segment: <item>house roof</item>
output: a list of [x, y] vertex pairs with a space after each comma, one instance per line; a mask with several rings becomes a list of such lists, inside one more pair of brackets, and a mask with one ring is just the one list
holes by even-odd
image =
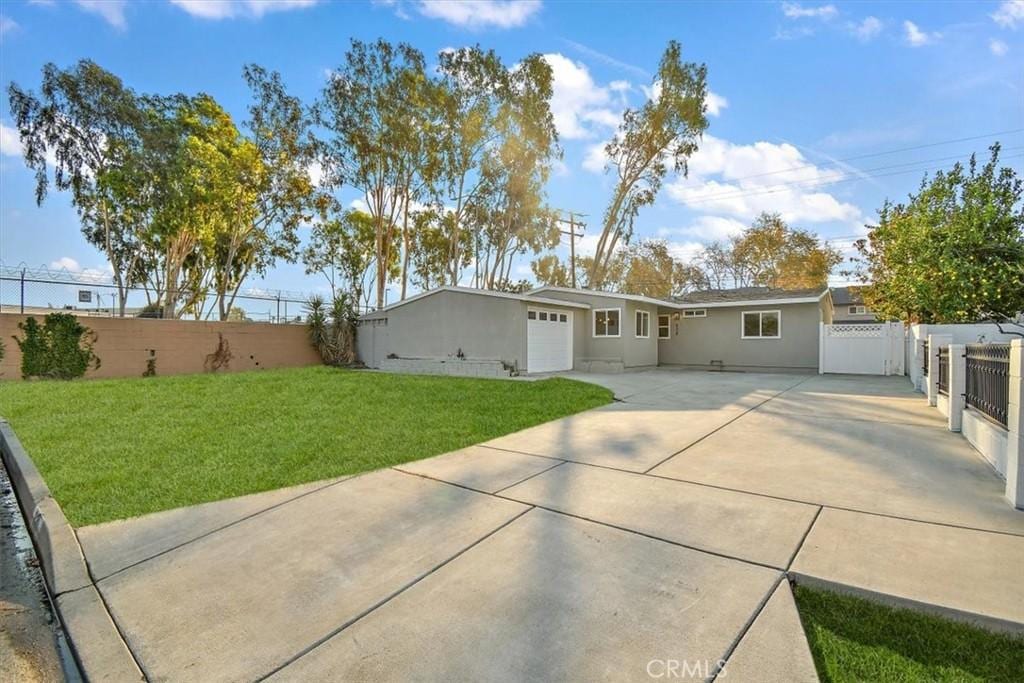
[[696, 291], [673, 299], [680, 308], [697, 308], [790, 303], [817, 303], [828, 293], [828, 288], [782, 289], [776, 289], [765, 287], [742, 287], [730, 289], [717, 289]]
[[444, 286], [417, 294], [395, 303], [365, 314], [359, 318], [372, 318], [402, 306], [438, 293], [447, 291], [487, 297], [510, 299], [550, 305], [589, 309], [589, 305], [584, 303], [530, 296], [523, 294], [485, 290], [475, 288], [452, 286]]
[[834, 304], [839, 306], [851, 304], [863, 304], [863, 299], [860, 293], [860, 287], [832, 287], [831, 293]]
[[640, 302], [655, 305], [673, 307], [673, 302], [666, 300], [639, 295], [628, 294], [595, 290], [544, 285], [536, 288], [526, 293], [531, 296], [547, 291], [579, 294], [584, 295], [621, 299]]

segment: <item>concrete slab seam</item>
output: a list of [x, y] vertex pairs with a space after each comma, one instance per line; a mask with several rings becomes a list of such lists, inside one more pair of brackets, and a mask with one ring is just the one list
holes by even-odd
[[733, 423], [759, 408], [765, 404], [798, 386], [808, 381], [811, 378], [807, 378], [770, 396], [764, 400], [745, 410], [714, 429], [688, 444], [678, 451], [671, 454], [642, 472], [646, 474], [665, 463]]
[[[127, 570], [193, 543], [257, 516], [271, 511], [310, 495], [316, 494], [336, 485], [346, 482], [368, 473], [359, 473], [361, 474], [347, 476], [312, 490], [301, 493], [293, 497], [249, 514], [224, 525], [211, 530], [200, 535], [125, 566], [93, 581], [97, 584]], [[86, 557], [86, 562], [91, 575], [91, 566]]]
[[818, 506], [818, 509], [793, 552], [790, 557], [785, 569], [788, 572], [807, 539], [810, 533], [820, 516], [824, 506]]
[[751, 628], [765, 608], [774, 593], [787, 577], [786, 572], [781, 572], [779, 577], [775, 580], [752, 614], [727, 649], [725, 653], [716, 664], [715, 670], [708, 680], [713, 683], [725, 668], [725, 666], [745, 636]]
[[508, 489], [523, 483], [529, 480], [546, 473], [567, 463], [565, 460], [554, 464], [536, 473], [532, 474], [517, 481], [501, 488], [493, 492], [493, 495], [497, 495]]
[[256, 683], [263, 681], [284, 669], [327, 642], [351, 626], [449, 564], [480, 544], [509, 526], [521, 518], [536, 507], [530, 506], [437, 565], [415, 578], [333, 630], [270, 671], [256, 679]]

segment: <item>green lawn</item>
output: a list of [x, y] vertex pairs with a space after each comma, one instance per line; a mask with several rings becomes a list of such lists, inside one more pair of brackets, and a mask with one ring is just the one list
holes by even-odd
[[907, 610], [890, 608], [861, 599], [797, 586], [794, 593], [819, 674], [823, 682], [910, 681], [996, 681], [1018, 682], [1024, 679], [1024, 639], [993, 633], [967, 625]]
[[399, 375], [312, 367], [239, 373], [92, 381], [0, 382], [0, 415], [8, 419], [73, 525], [81, 526], [379, 468], [443, 453], [610, 402], [612, 392], [594, 385], [558, 378], [533, 382]]

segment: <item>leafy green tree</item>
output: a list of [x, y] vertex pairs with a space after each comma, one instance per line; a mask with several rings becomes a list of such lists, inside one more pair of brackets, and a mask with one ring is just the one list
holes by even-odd
[[[331, 288], [332, 300], [344, 295], [356, 303], [365, 302], [367, 294], [366, 277], [375, 263], [375, 223], [373, 217], [364, 212], [353, 209], [343, 212], [339, 218], [320, 221], [314, 224], [310, 240], [302, 255], [307, 274], [319, 272], [326, 278]], [[394, 244], [391, 250], [392, 260], [388, 265], [392, 277], [397, 270], [398, 245]], [[391, 237], [397, 242], [397, 233]]]
[[[127, 157], [137, 153], [141, 144], [139, 128], [143, 117], [136, 94], [114, 75], [89, 60], [83, 60], [65, 71], [50, 63], [43, 67], [39, 95], [12, 82], [8, 88], [10, 110], [24, 150], [24, 162], [36, 175], [36, 200], [40, 205], [48, 194], [51, 172], [54, 186], [61, 191], [68, 191], [80, 217], [83, 233], [88, 241], [103, 252], [111, 266], [118, 290], [120, 311], [123, 316], [128, 289], [144, 277], [143, 246], [139, 239], [139, 223], [145, 219], [145, 207], [119, 170]], [[52, 153], [53, 169], [49, 168], [48, 157]]]
[[[449, 258], [450, 236], [454, 219], [453, 214], [437, 207], [412, 212], [413, 227], [409, 244], [410, 268], [409, 274], [411, 283], [424, 291], [448, 284], [457, 284], [450, 280]], [[472, 252], [470, 248], [471, 242], [469, 230], [462, 228], [459, 252], [464, 260], [459, 264], [459, 271], [468, 266]]]
[[538, 284], [543, 285], [562, 287], [569, 287], [571, 283], [571, 275], [569, 266], [561, 261], [556, 254], [548, 254], [531, 261], [531, 270]]
[[923, 180], [920, 189], [903, 205], [886, 201], [866, 239], [858, 241], [860, 278], [867, 284], [862, 290], [866, 305], [882, 317], [920, 323], [966, 323], [992, 318], [999, 320], [1014, 319], [1024, 310], [1024, 212], [1021, 201], [1023, 185], [1013, 168], [999, 166], [1000, 145], [991, 146], [989, 160], [980, 166], [973, 154], [967, 166], [957, 162], [951, 170]]
[[707, 127], [706, 110], [706, 66], [682, 62], [680, 44], [671, 40], [662, 57], [654, 83], [654, 96], [639, 109], [626, 109], [617, 133], [604, 149], [608, 159], [607, 170], [614, 170], [616, 185], [605, 213], [595, 255], [590, 264], [589, 285], [600, 290], [610, 275], [612, 262], [622, 244], [627, 244], [632, 237], [635, 218], [642, 207], [653, 204], [669, 169], [685, 175], [687, 171], [687, 160], [697, 149], [697, 140]]
[[485, 51], [478, 46], [443, 52], [439, 55], [437, 101], [439, 109], [438, 187], [450, 211], [447, 279], [457, 283], [466, 262], [464, 230], [471, 230], [471, 257], [477, 264], [475, 283], [486, 288], [506, 279], [512, 256], [528, 249], [538, 250], [550, 242], [551, 232], [545, 222], [541, 191], [548, 174], [552, 158], [558, 154], [557, 137], [549, 107], [552, 85], [551, 68], [540, 55], [529, 55], [510, 70], [493, 50]]
[[381, 39], [371, 45], [354, 39], [342, 63], [324, 89], [316, 107], [316, 122], [333, 135], [325, 144], [331, 178], [336, 184], [343, 180], [361, 191], [375, 226], [375, 258], [377, 263], [375, 288], [377, 307], [384, 306], [385, 289], [393, 270], [389, 266], [398, 254], [393, 253], [399, 220], [410, 204], [418, 154], [409, 150], [419, 147], [425, 128], [421, 125], [409, 125], [410, 120], [419, 120], [428, 100], [423, 93], [427, 79], [423, 54], [407, 44], [393, 45]]
[[792, 289], [824, 287], [833, 268], [842, 261], [842, 255], [837, 250], [824, 243], [812, 232], [788, 226], [779, 214], [761, 213], [743, 233], [732, 240], [731, 244], [733, 271], [741, 277], [740, 285], [757, 285], [783, 289]]

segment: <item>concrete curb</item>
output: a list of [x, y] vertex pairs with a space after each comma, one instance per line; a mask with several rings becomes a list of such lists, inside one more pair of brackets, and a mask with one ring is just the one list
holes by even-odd
[[990, 631], [1019, 636], [1024, 634], [1024, 624], [1010, 620], [902, 597], [792, 571], [788, 571], [788, 577], [798, 585], [804, 585], [808, 587], [858, 597], [878, 604], [905, 609], [983, 628]]
[[64, 626], [73, 654], [85, 678], [90, 681], [117, 680], [146, 680], [107, 611], [89, 574], [85, 559], [75, 533], [36, 467], [6, 420], [0, 419], [0, 455], [8, 472], [40, 561], [45, 581], [61, 622]]

